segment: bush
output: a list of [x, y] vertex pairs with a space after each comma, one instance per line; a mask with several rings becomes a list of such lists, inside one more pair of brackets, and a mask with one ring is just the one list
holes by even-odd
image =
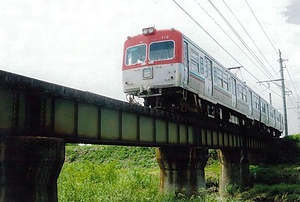
[[269, 164], [275, 165], [282, 164], [300, 164], [300, 137], [296, 136], [288, 136], [288, 137], [277, 139], [272, 140], [272, 143], [269, 144], [266, 150], [266, 163]]
[[250, 166], [251, 175], [253, 185], [254, 184], [264, 184], [268, 185], [284, 183], [291, 184], [300, 184], [300, 167], [296, 165], [286, 165], [268, 166], [264, 166], [260, 165], [262, 166]]

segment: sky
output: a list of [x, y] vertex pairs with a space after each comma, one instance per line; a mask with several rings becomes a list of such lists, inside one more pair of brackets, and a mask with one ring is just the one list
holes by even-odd
[[287, 99], [289, 134], [300, 133], [298, 117], [298, 109], [300, 77], [300, 11], [300, 1], [296, 0], [250, 0], [152, 0], [143, 1], [139, 0], [111, 0], [106, 2], [94, 0], [34, 0], [28, 1], [22, 0], [2, 1], [0, 3], [0, 69], [69, 87], [92, 92], [125, 101], [125, 96], [122, 90], [122, 74], [121, 70], [122, 62], [123, 45], [127, 37], [140, 34], [143, 27], [154, 26], [158, 29], [176, 28], [204, 49], [226, 67], [244, 66], [240, 69], [232, 70], [236, 75], [267, 100], [271, 92], [272, 102], [276, 109], [282, 110], [281, 84], [277, 82], [265, 82], [261, 84], [256, 82], [271, 80], [280, 78], [278, 48], [283, 53], [285, 81], [288, 93]]

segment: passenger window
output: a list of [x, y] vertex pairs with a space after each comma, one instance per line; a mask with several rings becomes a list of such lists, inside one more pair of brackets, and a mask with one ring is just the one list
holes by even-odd
[[203, 59], [204, 58], [200, 57], [200, 73], [203, 74], [204, 74], [204, 68]]
[[207, 79], [208, 75], [208, 61], [206, 57], [205, 59], [205, 76]]
[[227, 72], [224, 72], [223, 75], [223, 88], [228, 91], [229, 90], [228, 83], [228, 76]]
[[255, 95], [253, 95], [253, 102], [254, 108], [259, 109], [259, 98]]
[[217, 69], [215, 65], [214, 68], [214, 82], [217, 83]]
[[263, 113], [266, 113], [266, 104], [263, 102], [261, 102], [261, 108]]
[[211, 76], [212, 72], [212, 63], [209, 59], [208, 62], [208, 76], [209, 80], [212, 80], [212, 74]]
[[238, 91], [238, 98], [242, 99], [242, 88], [240, 84], [239, 83], [237, 87]]
[[242, 98], [243, 101], [247, 102], [247, 94], [246, 89], [247, 88], [243, 87], [243, 91]]
[[205, 78], [207, 78], [208, 74], [208, 62], [206, 58], [205, 59], [205, 64], [204, 69], [205, 67], [204, 71], [205, 75]]
[[247, 102], [247, 93], [246, 86], [245, 88], [242, 84], [238, 84], [238, 98], [246, 102]]
[[222, 72], [220, 68], [217, 68], [217, 83], [221, 88], [222, 86]]
[[274, 119], [272, 118], [274, 118], [274, 111], [271, 107], [270, 110], [270, 118]]
[[188, 46], [187, 42], [184, 42], [184, 51], [183, 49], [184, 53], [184, 61], [185, 67], [188, 67], [188, 49], [187, 51]]
[[193, 49], [189, 49], [192, 51], [190, 51], [191, 65], [191, 70], [195, 72], [199, 72], [199, 56], [198, 52]]

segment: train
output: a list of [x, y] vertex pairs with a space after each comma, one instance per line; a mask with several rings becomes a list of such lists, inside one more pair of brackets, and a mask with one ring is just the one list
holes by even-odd
[[134, 97], [144, 98], [144, 107], [158, 108], [196, 114], [200, 117], [214, 119], [234, 124], [257, 128], [265, 134], [273, 136], [279, 137], [284, 130], [283, 115], [244, 82], [231, 72], [219, 62], [181, 32], [173, 28], [169, 29], [158, 30], [153, 27], [143, 28], [141, 34], [134, 36], [128, 36], [124, 44], [122, 68], [122, 80], [123, 90], [129, 97], [130, 101], [134, 100]]

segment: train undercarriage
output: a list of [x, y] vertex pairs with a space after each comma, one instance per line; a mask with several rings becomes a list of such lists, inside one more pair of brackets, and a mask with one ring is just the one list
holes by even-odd
[[203, 119], [220, 122], [224, 125], [229, 125], [233, 124], [241, 126], [241, 128], [252, 128], [255, 133], [263, 134], [265, 136], [279, 137], [282, 134], [277, 130], [267, 126], [259, 121], [253, 120], [242, 114], [219, 104], [215, 104], [206, 100], [202, 98], [198, 95], [194, 93], [181, 88], [170, 88], [166, 89], [152, 89], [152, 92], [148, 92], [144, 95], [139, 96], [144, 99], [144, 106], [152, 108], [165, 110], [171, 112], [179, 113], [183, 113], [186, 115], [199, 117], [199, 119]]

